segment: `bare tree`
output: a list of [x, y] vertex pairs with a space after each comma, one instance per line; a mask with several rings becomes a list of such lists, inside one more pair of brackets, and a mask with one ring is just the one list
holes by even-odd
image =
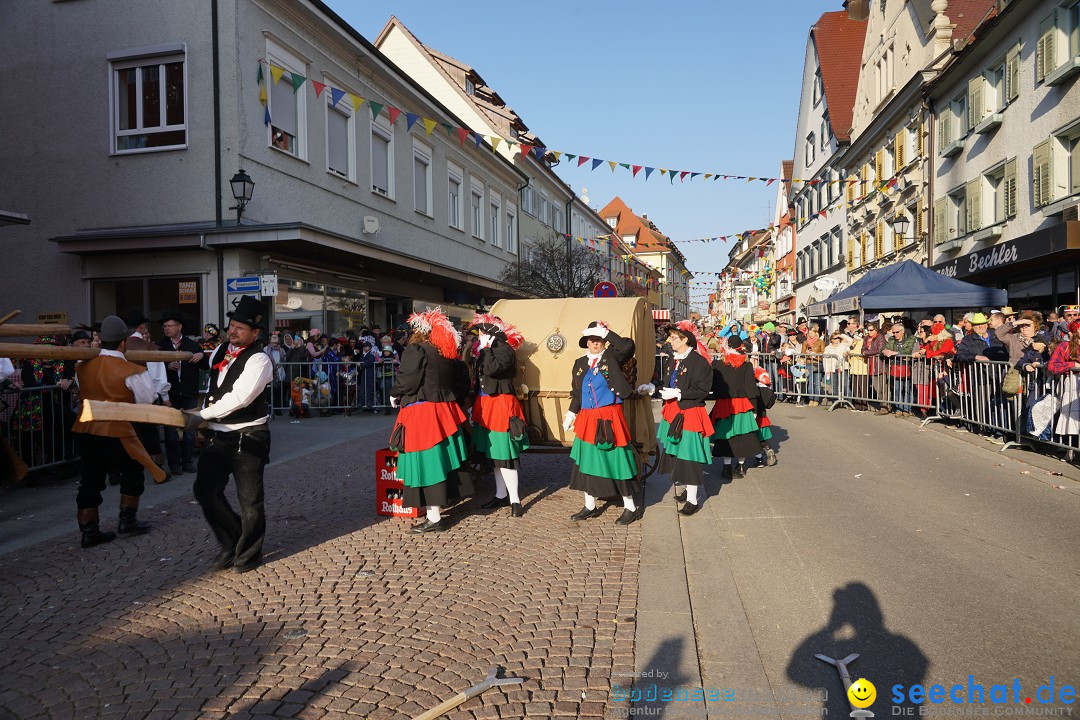
[[620, 297], [648, 297], [648, 288], [634, 279], [626, 278], [615, 283]]
[[500, 276], [500, 281], [504, 284], [515, 288], [526, 294], [541, 298], [578, 297], [591, 296], [595, 285], [606, 277], [607, 256], [590, 250], [561, 234], [552, 232], [533, 241], [529, 258], [521, 257], [506, 264]]

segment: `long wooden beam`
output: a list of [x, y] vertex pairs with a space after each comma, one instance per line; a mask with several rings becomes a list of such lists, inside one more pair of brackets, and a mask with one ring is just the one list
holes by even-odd
[[35, 337], [45, 335], [70, 335], [74, 330], [66, 325], [56, 324], [19, 324], [10, 323], [6, 324], [0, 324], [0, 337]]
[[[67, 346], [59, 346], [22, 343], [0, 343], [0, 357], [17, 359], [89, 360], [99, 355], [100, 350], [96, 348], [82, 348]], [[193, 354], [189, 352], [159, 351], [141, 351], [129, 350], [124, 357], [133, 362], [161, 362], [184, 361], [189, 360]]]
[[80, 421], [104, 421], [145, 423], [153, 425], [166, 425], [174, 427], [185, 427], [187, 423], [187, 415], [183, 412], [173, 408], [157, 405], [85, 400], [82, 404], [82, 409], [79, 417]]

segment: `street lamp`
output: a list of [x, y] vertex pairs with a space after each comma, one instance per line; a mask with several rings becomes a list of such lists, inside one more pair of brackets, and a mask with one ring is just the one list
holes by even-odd
[[235, 209], [237, 212], [237, 223], [239, 226], [242, 213], [247, 204], [251, 199], [253, 192], [254, 182], [246, 173], [242, 168], [231, 178], [230, 183], [233, 197], [237, 204], [229, 209]]
[[892, 222], [892, 227], [895, 234], [903, 238], [906, 238], [906, 234], [910, 221], [905, 215], [902, 214], [895, 217]]

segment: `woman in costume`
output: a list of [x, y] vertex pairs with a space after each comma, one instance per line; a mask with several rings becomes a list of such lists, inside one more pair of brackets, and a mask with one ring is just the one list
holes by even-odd
[[679, 511], [682, 515], [693, 515], [700, 507], [698, 488], [703, 484], [704, 466], [711, 462], [710, 442], [715, 429], [704, 407], [712, 386], [711, 358], [707, 349], [697, 337], [694, 324], [689, 321], [682, 321], [666, 328], [669, 344], [673, 350], [674, 367], [660, 393], [663, 400], [662, 417], [657, 433], [659, 442], [665, 450], [660, 471], [670, 476], [673, 486], [684, 485], [686, 490], [680, 494], [676, 486], [676, 501], [686, 502]]
[[523, 513], [519, 492], [519, 479], [520, 455], [529, 445], [523, 411], [513, 383], [517, 373], [516, 350], [524, 340], [516, 327], [493, 315], [478, 314], [470, 327], [479, 331], [478, 354], [475, 364], [477, 374], [476, 395], [471, 414], [473, 448], [493, 462], [496, 490], [494, 498], [480, 507], [490, 509], [511, 506], [511, 517], [520, 517]]
[[389, 394], [391, 406], [401, 408], [391, 436], [390, 447], [398, 452], [397, 475], [404, 483], [403, 506], [426, 507], [426, 521], [413, 527], [413, 533], [437, 532], [445, 529], [440, 510], [455, 493], [456, 488], [448, 490], [446, 482], [459, 476], [456, 472], [468, 454], [461, 425], [467, 420], [454, 396], [454, 371], [451, 359], [456, 358], [460, 336], [441, 309], [437, 308], [423, 313], [413, 313], [408, 320], [412, 334], [401, 358], [399, 371]]
[[742, 351], [743, 343], [736, 335], [728, 338], [728, 354], [722, 355], [713, 362], [713, 392], [716, 402], [710, 415], [715, 429], [714, 435], [713, 456], [728, 459], [728, 464], [722, 472], [724, 478], [740, 478], [746, 476], [742, 459], [760, 454], [762, 448], [758, 436], [758, 425], [753, 401], [760, 397], [752, 365]]
[[570, 455], [573, 465], [569, 488], [584, 492], [584, 507], [572, 516], [572, 520], [587, 520], [602, 513], [596, 504], [596, 498], [622, 495], [625, 510], [616, 522], [621, 525], [628, 525], [641, 517], [641, 509], [637, 507], [634, 497], [640, 491], [637, 464], [630, 442], [630, 434], [621, 403], [635, 392], [622, 371], [622, 365], [635, 354], [634, 342], [615, 333], [602, 322], [594, 321], [583, 332], [578, 344], [588, 352], [574, 362], [570, 408], [564, 418], [563, 428], [568, 432], [573, 429], [575, 433]]

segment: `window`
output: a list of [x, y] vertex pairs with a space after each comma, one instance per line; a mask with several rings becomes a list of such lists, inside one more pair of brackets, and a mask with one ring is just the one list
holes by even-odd
[[[307, 77], [307, 62], [271, 40], [267, 40], [267, 58], [271, 77], [264, 80], [268, 87], [268, 110], [271, 120], [269, 128], [268, 144], [272, 147], [301, 159], [307, 159], [306, 129], [307, 125], [306, 109], [307, 83], [294, 84], [293, 75]], [[285, 72], [275, 71], [274, 67], [283, 68]]]
[[187, 144], [186, 123], [186, 76], [184, 46], [176, 45], [161, 48], [161, 54], [152, 56], [128, 57], [122, 53], [110, 54], [109, 59], [112, 64], [112, 78], [113, 152], [120, 153], [184, 148]]
[[553, 203], [551, 207], [552, 221], [552, 227], [559, 232], [563, 232], [565, 230], [563, 209], [557, 205]]
[[484, 192], [482, 183], [474, 181], [471, 184], [470, 195], [471, 229], [473, 237], [481, 240], [484, 238], [483, 197]]
[[1080, 2], [1073, 2], [1055, 9], [1054, 13], [1044, 18], [1039, 27], [1039, 37], [1036, 50], [1036, 80], [1051, 85], [1059, 85], [1080, 70]]
[[945, 222], [946, 240], [953, 240], [964, 236], [967, 232], [967, 222], [968, 218], [966, 185], [948, 194], [946, 201], [946, 213]]
[[815, 152], [815, 137], [814, 133], [810, 133], [807, 137], [806, 141], [805, 160], [806, 167], [808, 167], [814, 162]]
[[616, 228], [618, 219], [617, 217], [607, 217], [607, 223], [610, 228]]
[[414, 189], [414, 209], [418, 212], [429, 216], [433, 216], [432, 201], [432, 149], [414, 138], [413, 143]]
[[[1008, 213], [1009, 199], [1009, 188], [1006, 178], [1008, 161], [986, 173], [983, 178], [983, 184], [986, 190], [986, 196], [984, 200], [985, 220], [982, 224], [986, 226], [991, 226], [1004, 221], [1009, 217]], [[1013, 161], [1012, 169], [1013, 173], [1013, 182], [1015, 182], [1015, 162]]]
[[394, 199], [394, 137], [392, 129], [381, 113], [379, 118], [372, 123], [371, 130], [371, 155], [372, 191], [389, 198]]
[[540, 192], [540, 210], [538, 218], [542, 224], [549, 226], [551, 225], [550, 203], [545, 192]]
[[517, 254], [518, 250], [517, 225], [517, 214], [516, 207], [512, 204], [508, 202], [505, 211], [505, 232], [506, 250], [511, 253]]
[[459, 230], [464, 230], [462, 205], [463, 199], [462, 193], [463, 175], [462, 169], [452, 163], [448, 163], [448, 225]]
[[632, 248], [635, 244], [636, 240], [636, 235], [625, 235], [621, 238], [627, 246]]
[[1036, 206], [1045, 206], [1080, 192], [1080, 120], [1071, 126], [1058, 132], [1050, 138], [1036, 146], [1033, 152], [1033, 198]]
[[831, 136], [831, 129], [828, 112], [826, 112], [823, 117], [820, 128], [820, 134], [821, 150], [826, 151], [828, 147]]
[[920, 157], [922, 153], [921, 125], [917, 124], [907, 128], [904, 136], [906, 141], [905, 160], [905, 165]]
[[534, 188], [527, 186], [522, 191], [522, 210], [533, 217], [537, 217], [538, 213], [537, 194]]
[[465, 81], [465, 90], [466, 94], [471, 96], [475, 95], [476, 88], [473, 80], [467, 77]]
[[502, 247], [500, 237], [500, 227], [502, 223], [501, 198], [499, 194], [492, 192], [489, 195], [489, 242], [496, 247]]
[[875, 64], [875, 68], [877, 84], [877, 101], [880, 105], [893, 91], [893, 74], [894, 52], [892, 45], [886, 47], [878, 61]]
[[813, 87], [813, 101], [816, 106], [824, 96], [822, 75], [820, 67], [815, 72]]
[[352, 182], [356, 182], [355, 153], [354, 143], [355, 135], [354, 114], [349, 97], [341, 97], [336, 106], [332, 104], [331, 92], [324, 95], [326, 97], [327, 167], [329, 172], [336, 174]]
[[995, 113], [1001, 111], [1006, 105], [1008, 100], [1006, 92], [1006, 61], [1002, 60], [987, 70], [984, 76], [985, 81], [984, 92], [984, 111], [988, 113]]
[[942, 155], [947, 156], [957, 153], [962, 149], [962, 142], [969, 132], [968, 119], [968, 93], [966, 92], [953, 98], [942, 110], [939, 120], [939, 147]]

